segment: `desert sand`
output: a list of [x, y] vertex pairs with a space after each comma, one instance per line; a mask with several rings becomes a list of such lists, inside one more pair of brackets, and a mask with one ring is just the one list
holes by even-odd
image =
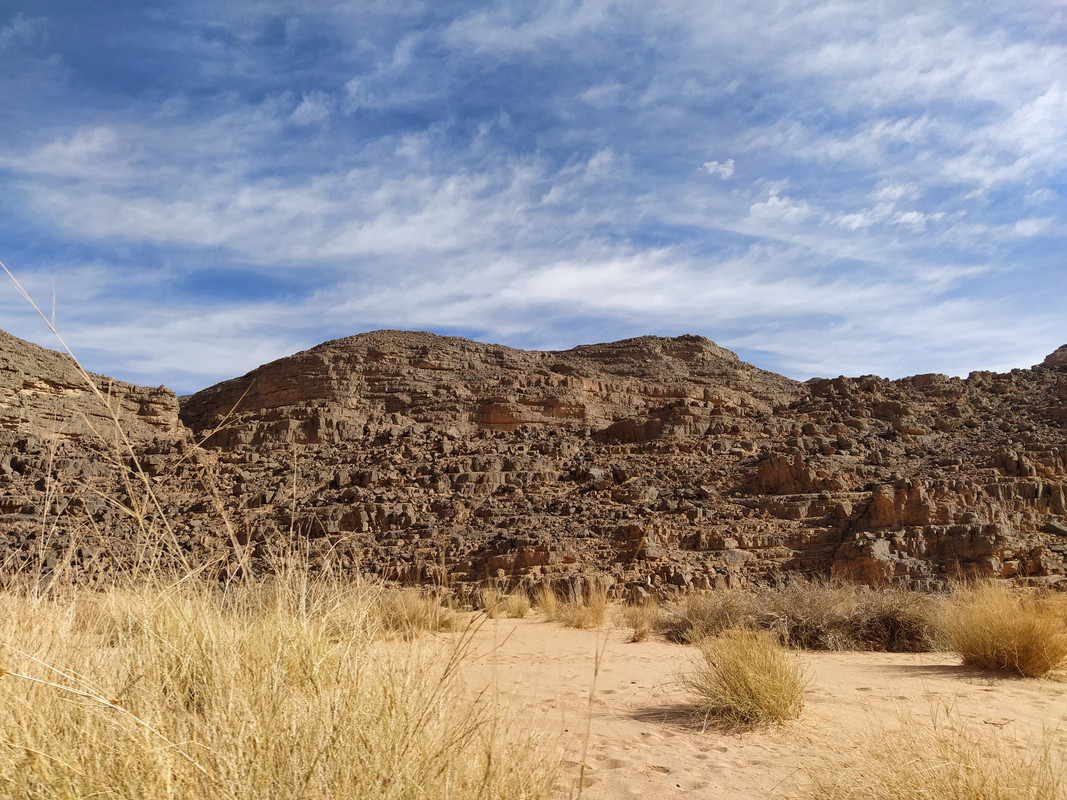
[[639, 797], [648, 800], [679, 797], [784, 798], [797, 796], [805, 764], [828, 756], [846, 761], [857, 744], [909, 718], [911, 724], [928, 724], [932, 714], [944, 714], [1022, 749], [1047, 740], [1063, 753], [1067, 749], [1067, 682], [1062, 675], [1046, 680], [1012, 678], [960, 666], [958, 658], [948, 653], [795, 653], [811, 680], [800, 720], [760, 731], [739, 733], [705, 730], [687, 708], [688, 695], [676, 679], [697, 654], [694, 648], [655, 639], [629, 643], [629, 629], [609, 625], [593, 631], [574, 630], [532, 618], [487, 620], [475, 637], [473, 656], [463, 673], [467, 692], [488, 691], [517, 714], [518, 723], [566, 749], [565, 763], [559, 789], [562, 797], [576, 797], [583, 756], [585, 765], [582, 797], [592, 800]]

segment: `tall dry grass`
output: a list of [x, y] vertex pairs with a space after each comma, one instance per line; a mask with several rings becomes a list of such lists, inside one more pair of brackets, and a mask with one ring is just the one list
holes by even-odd
[[1051, 734], [1032, 746], [1020, 750], [998, 736], [996, 731], [969, 726], [950, 709], [933, 711], [928, 719], [903, 714], [897, 725], [847, 744], [847, 752], [836, 746], [813, 758], [802, 770], [801, 797], [813, 800], [1062, 800], [1067, 794], [1067, 765], [1062, 748], [1055, 748]]
[[992, 670], [1012, 672], [1027, 677], [1042, 677], [1067, 664], [1067, 617], [1064, 613], [1062, 600], [1041, 597], [1032, 593], [1025, 594], [1000, 585], [987, 583], [959, 588], [939, 621], [939, 630], [948, 648], [959, 654], [965, 664]]
[[536, 608], [546, 619], [557, 622], [567, 627], [582, 629], [597, 628], [604, 624], [609, 604], [607, 588], [598, 584], [589, 588], [583, 595], [564, 599], [560, 597], [551, 587], [542, 587], [537, 594], [535, 602]]
[[489, 701], [464, 697], [457, 680], [471, 637], [423, 638], [397, 646], [389, 638], [412, 635], [410, 613], [397, 625], [394, 595], [376, 586], [280, 580], [223, 588], [194, 580], [41, 596], [15, 592], [0, 593], [0, 795], [6, 798], [136, 797], [141, 798], [546, 798], [555, 779], [555, 763], [530, 736], [511, 729]]
[[681, 684], [695, 696], [694, 707], [701, 718], [705, 728], [711, 725], [727, 729], [745, 728], [790, 720], [799, 717], [803, 707], [803, 695], [808, 682], [803, 669], [771, 635], [766, 632], [734, 629], [704, 638], [696, 643], [699, 654], [691, 669], [681, 676]]
[[478, 604], [487, 617], [494, 619], [502, 616], [510, 618], [525, 618], [533, 606], [526, 590], [520, 587], [508, 592], [492, 587], [481, 589], [478, 595]]

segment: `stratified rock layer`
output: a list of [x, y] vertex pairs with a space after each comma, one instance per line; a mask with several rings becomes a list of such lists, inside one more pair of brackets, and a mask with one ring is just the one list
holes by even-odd
[[[406, 581], [458, 585], [487, 581], [568, 584], [605, 580], [620, 595], [675, 592], [774, 579], [788, 573], [929, 586], [959, 577], [1021, 578], [1056, 583], [1067, 570], [1067, 346], [1030, 370], [973, 374], [965, 380], [930, 374], [892, 382], [871, 376], [800, 383], [757, 369], [702, 337], [641, 338], [556, 352], [528, 352], [424, 333], [379, 331], [326, 343], [180, 400], [182, 426], [171, 424], [162, 395], [133, 416], [139, 479], [159, 500], [147, 503], [137, 482], [119, 495], [142, 510], [140, 530], [113, 505], [90, 509], [70, 502], [63, 512], [37, 514], [71, 550], [79, 529], [108, 530], [107, 553], [87, 559], [63, 557], [58, 546], [26, 538], [27, 506], [42, 510], [40, 473], [63, 485], [65, 471], [25, 457], [49, 438], [22, 421], [1, 478], [0, 527], [8, 521], [8, 569], [54, 571], [67, 563], [71, 575], [105, 575], [130, 568], [144, 548], [146, 516], [173, 563], [205, 565], [224, 574], [269, 569], [294, 545], [318, 566]], [[66, 439], [67, 461], [97, 465], [80, 438]], [[77, 480], [101, 493], [114, 478], [101, 468]], [[13, 352], [33, 347], [9, 338], [1, 341]], [[47, 373], [59, 362], [38, 361]]]

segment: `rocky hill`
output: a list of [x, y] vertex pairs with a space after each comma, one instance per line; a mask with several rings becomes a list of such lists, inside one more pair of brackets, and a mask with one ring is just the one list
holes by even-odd
[[173, 566], [203, 566], [224, 575], [270, 569], [296, 547], [320, 568], [461, 587], [488, 581], [565, 584], [576, 590], [589, 580], [607, 581], [618, 595], [662, 594], [773, 579], [791, 573], [930, 587], [956, 577], [985, 576], [1057, 583], [1067, 572], [1067, 345], [1033, 368], [1004, 374], [976, 372], [964, 380], [928, 374], [891, 382], [874, 376], [798, 382], [755, 368], [703, 337], [645, 337], [557, 352], [531, 352], [424, 333], [380, 331], [332, 341], [179, 400], [162, 390], [138, 389], [91, 376], [107, 386], [134, 453], [86, 435], [78, 419], [102, 420], [63, 357], [6, 336], [0, 342], [0, 551], [5, 575], [57, 575], [92, 581], [135, 568], [152, 553]]

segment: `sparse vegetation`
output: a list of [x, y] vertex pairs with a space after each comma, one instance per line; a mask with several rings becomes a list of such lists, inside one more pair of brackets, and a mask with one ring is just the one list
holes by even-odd
[[638, 602], [625, 605], [619, 613], [619, 619], [622, 624], [631, 629], [631, 641], [636, 643], [647, 640], [653, 633], [661, 630], [664, 624], [665, 616], [664, 610], [660, 604], [650, 599], [645, 599]]
[[478, 605], [491, 620], [503, 615], [509, 618], [524, 618], [529, 612], [531, 608], [531, 601], [526, 591], [522, 587], [506, 593], [491, 587], [482, 589], [478, 594]]
[[929, 596], [894, 588], [872, 588], [867, 586], [826, 582], [812, 582], [760, 588], [752, 591], [724, 591], [690, 596], [664, 626], [664, 633], [674, 641], [693, 642], [726, 630], [739, 628], [768, 631], [790, 646], [814, 650], [922, 651], [931, 649], [934, 635], [932, 617], [933, 602]]
[[1043, 677], [1067, 663], [1067, 619], [1054, 601], [1045, 600], [1038, 596], [1022, 594], [1003, 586], [987, 583], [960, 588], [940, 621], [940, 631], [948, 647], [959, 654], [964, 664], [992, 670], [1013, 672], [1026, 677]]
[[547, 619], [558, 622], [567, 627], [582, 629], [596, 628], [603, 624], [607, 614], [608, 604], [607, 589], [598, 584], [588, 588], [581, 596], [563, 599], [550, 587], [542, 587], [537, 596], [536, 604], [538, 609]]
[[978, 731], [969, 727], [949, 710], [933, 712], [930, 719], [914, 719], [906, 715], [899, 726], [850, 743], [847, 755], [835, 748], [805, 768], [802, 796], [814, 800], [1061, 800], [1067, 788], [1067, 765], [1048, 737], [1044, 743], [1020, 751], [999, 739], [994, 731]]
[[689, 595], [673, 613], [666, 614], [661, 627], [669, 640], [684, 643], [695, 643], [730, 629], [757, 629], [758, 618], [754, 596], [748, 592], [731, 590]]
[[471, 637], [412, 640], [399, 649], [386, 640], [441, 622], [427, 596], [362, 584], [274, 581], [223, 588], [192, 579], [176, 584], [152, 583], [97, 592], [74, 590], [48, 598], [12, 591], [0, 593], [0, 796], [11, 798], [137, 797], [230, 798], [362, 797], [369, 798], [546, 797], [554, 781], [555, 766], [529, 738], [508, 731], [497, 710], [484, 701], [463, 699], [456, 682]]
[[703, 639], [696, 643], [700, 654], [691, 671], [681, 676], [681, 683], [696, 696], [694, 706], [706, 727], [713, 725], [729, 729], [736, 729], [781, 722], [799, 717], [803, 706], [803, 696], [807, 681], [802, 669], [770, 634], [760, 631], [733, 629]]

